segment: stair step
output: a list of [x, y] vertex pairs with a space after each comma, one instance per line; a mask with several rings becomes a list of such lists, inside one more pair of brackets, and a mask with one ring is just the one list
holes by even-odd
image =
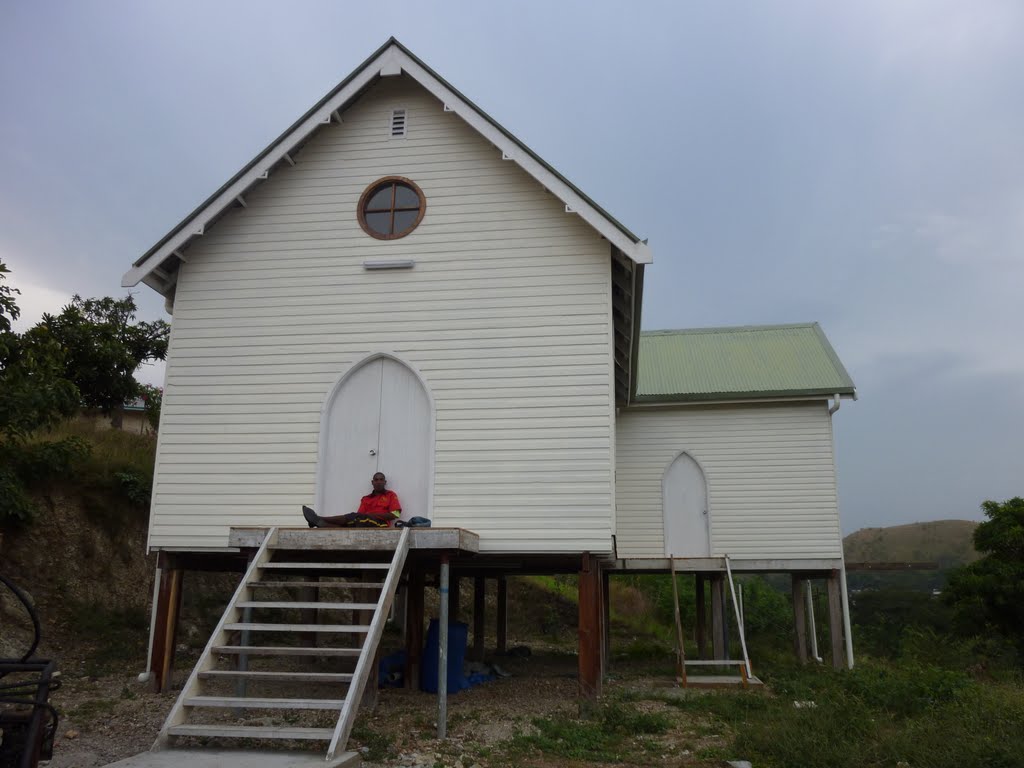
[[391, 568], [391, 562], [352, 563], [320, 562], [279, 562], [275, 561], [262, 564], [256, 567], [267, 569], [288, 569], [311, 570], [368, 570], [372, 569], [387, 570]]
[[361, 648], [325, 648], [282, 646], [213, 646], [213, 653], [261, 656], [299, 656], [338, 657], [342, 656], [357, 657], [361, 652]]
[[237, 679], [294, 682], [350, 682], [353, 675], [349, 673], [299, 672], [265, 671], [239, 670], [207, 670], [199, 673], [200, 679]]
[[251, 587], [269, 588], [307, 587], [318, 588], [346, 588], [379, 589], [383, 588], [384, 582], [331, 581], [251, 581], [247, 585]]
[[208, 707], [242, 709], [290, 709], [313, 710], [342, 710], [345, 700], [296, 699], [288, 698], [223, 697], [211, 696], [196, 696], [185, 699], [184, 704], [191, 707]]
[[340, 625], [306, 624], [268, 623], [227, 623], [223, 628], [227, 630], [274, 631], [307, 632], [340, 633], [367, 633], [370, 625]]
[[285, 609], [291, 608], [306, 609], [352, 610], [376, 610], [377, 603], [346, 603], [283, 601], [278, 602], [270, 601], [239, 601], [236, 605], [241, 608], [262, 608]]
[[287, 739], [329, 741], [333, 738], [334, 729], [326, 728], [284, 727], [270, 726], [239, 726], [190, 724], [171, 726], [167, 732], [172, 736], [220, 737], [239, 738], [274, 739]]

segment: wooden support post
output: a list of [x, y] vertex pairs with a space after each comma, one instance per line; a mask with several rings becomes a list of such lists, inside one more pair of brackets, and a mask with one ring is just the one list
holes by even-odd
[[408, 589], [407, 584], [400, 584], [393, 603], [392, 610], [393, 624], [403, 638], [406, 638], [407, 626], [408, 596]]
[[706, 659], [707, 633], [706, 623], [707, 617], [707, 609], [705, 599], [705, 584], [706, 580], [703, 574], [697, 573], [695, 577], [696, 584], [695, 587], [696, 633], [697, 658], [702, 659]]
[[423, 634], [424, 628], [424, 573], [414, 565], [409, 571], [407, 616], [406, 651], [406, 663], [404, 675], [405, 687], [409, 689], [418, 689], [424, 640]]
[[507, 587], [507, 578], [504, 574], [497, 578], [497, 602], [496, 651], [499, 655], [504, 654], [507, 650], [507, 630], [508, 626], [507, 617], [508, 598]]
[[150, 670], [153, 689], [159, 693], [167, 691], [170, 687], [177, 631], [177, 627], [181, 604], [183, 571], [179, 568], [169, 568], [161, 567], [157, 603], [154, 607], [156, 614], [153, 651]]
[[843, 624], [839, 574], [834, 570], [827, 578], [827, 584], [832, 661], [835, 669], [842, 669], [846, 667], [846, 660], [844, 650]]
[[460, 589], [460, 576], [456, 573], [451, 571], [449, 589], [449, 621], [453, 623], [459, 621]]
[[794, 620], [794, 648], [797, 659], [802, 664], [806, 664], [808, 660], [807, 645], [807, 637], [806, 594], [807, 584], [803, 577], [797, 574], [791, 574], [791, 581], [792, 585], [791, 592], [792, 605]]
[[473, 582], [474, 587], [473, 614], [473, 660], [482, 662], [485, 655], [485, 606], [486, 584], [484, 576], [475, 576]]
[[597, 559], [589, 553], [583, 553], [578, 580], [578, 604], [579, 616], [578, 639], [579, 646], [578, 659], [579, 670], [578, 675], [580, 699], [584, 702], [596, 700], [601, 692], [601, 643], [600, 620], [600, 571]]
[[[360, 711], [365, 712], [372, 712], [377, 703], [379, 683], [379, 665], [380, 649], [379, 644], [374, 655], [365, 686], [360, 704]], [[368, 625], [372, 623], [373, 615], [372, 611], [357, 611], [358, 619], [355, 623], [362, 625]], [[363, 572], [362, 581], [367, 582], [376, 582], [379, 578], [379, 572]], [[363, 635], [363, 642], [367, 636]]]
[[725, 592], [724, 585], [724, 576], [715, 574], [710, 577], [711, 591], [712, 638], [712, 646], [713, 660], [727, 659], [726, 637], [724, 609]]
[[607, 673], [609, 668], [610, 652], [610, 625], [611, 621], [610, 612], [610, 572], [605, 569], [602, 573], [601, 587], [602, 601], [601, 621], [602, 623], [602, 676]]

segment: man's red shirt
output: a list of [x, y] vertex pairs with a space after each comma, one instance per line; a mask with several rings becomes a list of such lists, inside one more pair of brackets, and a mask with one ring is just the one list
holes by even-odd
[[390, 490], [386, 490], [379, 494], [372, 493], [362, 497], [358, 510], [358, 514], [363, 514], [394, 518], [398, 517], [401, 511], [401, 505], [396, 494]]

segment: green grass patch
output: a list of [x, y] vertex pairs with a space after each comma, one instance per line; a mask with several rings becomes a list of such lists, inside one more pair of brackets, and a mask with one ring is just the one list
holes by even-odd
[[765, 768], [861, 768], [865, 766], [927, 766], [931, 768], [1000, 768], [1020, 765], [1024, 749], [1024, 699], [1017, 684], [976, 682], [961, 673], [918, 664], [895, 665], [864, 658], [854, 670], [837, 672], [827, 668], [786, 665], [761, 671], [770, 689], [765, 691], [711, 691], [631, 692], [629, 699], [654, 698], [695, 717], [710, 717], [711, 727], [698, 727], [698, 732], [732, 733], [730, 743], [703, 747], [696, 754], [703, 759], [724, 758], [745, 759]]
[[145, 525], [150, 504], [155, 457], [155, 438], [116, 430], [97, 431], [89, 422], [70, 420], [50, 430], [36, 432], [23, 442], [0, 439], [0, 527], [15, 530], [30, 525], [43, 510], [42, 502], [52, 507], [55, 495], [75, 497], [88, 520], [114, 540], [130, 525]]
[[357, 746], [367, 748], [367, 752], [363, 754], [363, 759], [372, 762], [380, 762], [396, 757], [397, 753], [392, 744], [393, 740], [393, 734], [381, 731], [364, 724], [357, 722], [352, 731], [351, 738]]
[[506, 756], [537, 754], [580, 761], [609, 763], [620, 762], [637, 754], [657, 751], [660, 745], [654, 740], [646, 737], [664, 734], [673, 726], [672, 717], [663, 713], [643, 712], [625, 702], [605, 702], [595, 709], [588, 718], [574, 718], [564, 715], [536, 718], [532, 722], [535, 732], [517, 735], [503, 746]]

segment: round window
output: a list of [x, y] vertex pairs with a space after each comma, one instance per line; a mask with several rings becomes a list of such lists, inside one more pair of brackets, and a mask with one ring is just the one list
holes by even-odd
[[358, 207], [358, 217], [360, 225], [366, 233], [375, 238], [387, 240], [401, 238], [416, 228], [422, 219], [425, 211], [425, 198], [420, 188], [409, 179], [395, 176], [380, 179], [365, 190], [360, 199]]

